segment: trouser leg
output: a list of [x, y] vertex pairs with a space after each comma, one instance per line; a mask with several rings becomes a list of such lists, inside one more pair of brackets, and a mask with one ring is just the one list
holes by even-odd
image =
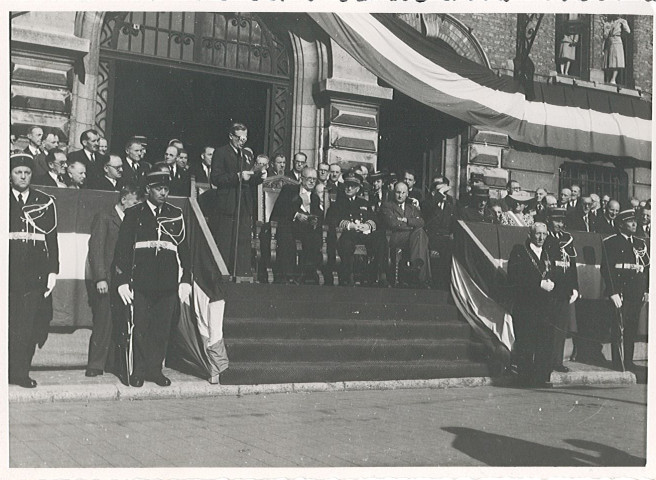
[[134, 307], [134, 374], [143, 377], [152, 377], [160, 374], [163, 361], [166, 353], [171, 325], [176, 309], [177, 296], [175, 291], [143, 293], [135, 290]]
[[93, 306], [93, 325], [92, 332], [89, 343], [87, 368], [92, 369], [105, 370], [110, 348], [112, 341], [112, 316], [110, 302], [110, 294], [99, 294], [95, 291], [92, 298]]
[[555, 301], [554, 306], [553, 325], [553, 343], [552, 366], [557, 367], [563, 365], [564, 348], [570, 316], [570, 306], [568, 300], [560, 299]]
[[9, 380], [17, 380], [28, 377], [35, 348], [34, 334], [33, 330], [43, 297], [41, 292], [37, 291], [9, 293], [9, 317], [8, 321], [9, 327]]
[[424, 264], [419, 268], [418, 279], [421, 283], [428, 281], [431, 277], [430, 254], [428, 244], [428, 237], [423, 228], [416, 228], [411, 234], [409, 238], [409, 246], [411, 255], [411, 259], [420, 259]]

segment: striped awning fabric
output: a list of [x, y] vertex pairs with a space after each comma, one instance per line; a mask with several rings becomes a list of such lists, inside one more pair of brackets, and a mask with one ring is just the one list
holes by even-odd
[[391, 14], [349, 13], [309, 13], [316, 23], [356, 60], [389, 85], [420, 102], [460, 119], [476, 127], [495, 130], [506, 134], [515, 141], [535, 146], [651, 161], [651, 104], [639, 99], [618, 94], [571, 86], [536, 84], [536, 99], [527, 100], [519, 83], [508, 77], [499, 77], [492, 70], [462, 57], [445, 47], [424, 37], [418, 32]]

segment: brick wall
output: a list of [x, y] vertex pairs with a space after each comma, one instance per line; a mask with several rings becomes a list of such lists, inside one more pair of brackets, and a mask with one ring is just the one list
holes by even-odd
[[634, 77], [636, 86], [642, 88], [645, 92], [653, 93], [653, 79], [652, 75], [653, 65], [653, 28], [652, 17], [644, 16], [636, 16], [634, 22], [633, 43], [634, 55]]
[[492, 68], [507, 68], [507, 61], [515, 58], [516, 16], [513, 14], [498, 14], [465, 13], [452, 15], [457, 19], [470, 28], [472, 33], [480, 43], [488, 57]]

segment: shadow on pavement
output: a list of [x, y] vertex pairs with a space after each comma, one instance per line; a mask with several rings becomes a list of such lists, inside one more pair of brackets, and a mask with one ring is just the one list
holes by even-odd
[[443, 430], [456, 436], [452, 444], [454, 448], [483, 463], [490, 466], [645, 466], [645, 460], [625, 453], [614, 448], [593, 442], [578, 440], [567, 440], [572, 446], [598, 452], [598, 455], [592, 455], [569, 449], [548, 446], [537, 443], [464, 427], [444, 427]]

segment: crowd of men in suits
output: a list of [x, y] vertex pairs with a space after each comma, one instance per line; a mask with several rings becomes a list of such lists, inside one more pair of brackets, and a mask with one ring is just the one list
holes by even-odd
[[[50, 196], [29, 187], [39, 185], [61, 188], [86, 188], [120, 192], [116, 205], [93, 220], [89, 252], [95, 290], [93, 294], [94, 328], [89, 347], [88, 376], [97, 376], [112, 368], [113, 322], [118, 310], [133, 305], [136, 351], [134, 372], [125, 382], [138, 387], [148, 380], [166, 387], [171, 382], [160, 372], [177, 296], [183, 301], [190, 295], [188, 254], [181, 211], [166, 201], [169, 195], [190, 196], [192, 176], [208, 189], [200, 198], [215, 240], [233, 275], [249, 276], [256, 189], [268, 176], [285, 175], [290, 181], [281, 189], [270, 218], [277, 222], [277, 260], [273, 266], [275, 282], [319, 284], [319, 271], [326, 286], [335, 284], [335, 270], [340, 285], [355, 285], [356, 248], [364, 244], [368, 258], [362, 282], [388, 288], [390, 272], [396, 281], [420, 288], [449, 287], [455, 220], [531, 227], [530, 238], [510, 254], [509, 277], [519, 293], [517, 314], [518, 366], [530, 382], [542, 384], [553, 369], [567, 371], [561, 360], [570, 307], [577, 300], [576, 251], [570, 231], [597, 232], [607, 236], [602, 267], [608, 296], [625, 320], [623, 342], [612, 351], [615, 365], [631, 367], [639, 310], [647, 288], [648, 245], [638, 237], [650, 237], [650, 202], [633, 201], [623, 210], [617, 200], [592, 194], [583, 197], [578, 184], [562, 189], [557, 199], [540, 187], [532, 197], [512, 179], [503, 198], [493, 199], [482, 175], [473, 175], [457, 201], [450, 194], [450, 179], [440, 175], [430, 180], [427, 193], [418, 187], [416, 173], [409, 168], [400, 174], [369, 170], [362, 165], [343, 171], [339, 163], [311, 165], [305, 152], [295, 152], [289, 170], [284, 155], [256, 155], [247, 147], [248, 127], [238, 122], [231, 126], [226, 143], [222, 147], [204, 146], [197, 162], [191, 161], [182, 141], [171, 139], [160, 162], [146, 162], [147, 138], [135, 135], [126, 142], [123, 157], [108, 153], [107, 141], [93, 128], [80, 134], [82, 149], [66, 154], [56, 135], [31, 126], [26, 136], [29, 144], [11, 156], [10, 243], [10, 382], [29, 388], [37, 385], [28, 375], [34, 348], [41, 340], [43, 329], [36, 328], [39, 308], [35, 298], [49, 298], [59, 269], [54, 204]], [[323, 225], [327, 231], [327, 262], [322, 262]], [[176, 257], [180, 259], [183, 275], [179, 278]], [[34, 209], [41, 209], [41, 216], [29, 216]], [[403, 267], [391, 273], [390, 264]], [[536, 316], [535, 305], [545, 306]], [[302, 245], [297, 262], [297, 241]]]

